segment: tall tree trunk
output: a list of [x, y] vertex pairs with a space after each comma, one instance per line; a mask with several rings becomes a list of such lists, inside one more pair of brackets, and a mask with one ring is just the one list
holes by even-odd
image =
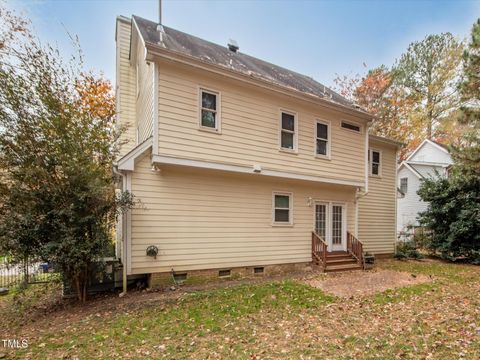
[[429, 92], [427, 95], [427, 102], [426, 106], [427, 110], [427, 122], [428, 120], [427, 127], [427, 137], [430, 141], [432, 139], [433, 125], [433, 101], [432, 96]]
[[82, 301], [82, 289], [80, 279], [80, 275], [77, 274], [75, 277], [75, 284], [77, 295], [77, 297], [79, 301]]
[[83, 288], [83, 294], [82, 303], [85, 303], [87, 298], [87, 293], [88, 275], [88, 268], [86, 267], [84, 271]]
[[28, 257], [29, 256], [25, 255], [23, 261], [23, 271], [24, 279], [23, 277], [22, 287], [25, 288], [28, 286], [29, 275], [28, 266]]
[[429, 115], [427, 127], [427, 137], [430, 141], [432, 138], [432, 121], [433, 121]]

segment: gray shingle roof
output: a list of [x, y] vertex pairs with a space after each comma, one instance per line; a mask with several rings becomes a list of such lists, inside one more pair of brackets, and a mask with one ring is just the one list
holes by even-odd
[[157, 45], [167, 49], [173, 51], [191, 56], [212, 64], [223, 66], [229, 69], [285, 87], [289, 88], [346, 106], [356, 108], [354, 104], [342, 96], [309, 77], [239, 52], [233, 52], [226, 47], [215, 44], [199, 38], [163, 25], [164, 31], [163, 42], [159, 43], [160, 38], [156, 23], [136, 16], [132, 16], [138, 26], [141, 35], [146, 43]]

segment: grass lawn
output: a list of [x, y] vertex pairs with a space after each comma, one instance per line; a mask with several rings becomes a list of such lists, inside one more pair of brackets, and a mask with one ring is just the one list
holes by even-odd
[[[252, 284], [242, 284], [190, 293], [184, 292], [133, 294], [121, 299], [112, 297], [95, 300], [84, 306], [74, 306], [45, 315], [34, 323], [28, 322], [22, 325], [12, 323], [9, 334], [0, 335], [18, 338], [29, 336], [29, 349], [18, 351], [3, 350], [8, 357], [45, 358], [170, 358], [275, 359], [279, 358], [376, 359], [480, 359], [480, 267], [444, 263], [435, 261], [407, 262], [390, 260], [380, 262], [380, 268], [430, 276], [433, 281], [368, 295], [345, 297], [334, 297], [308, 285], [301, 279], [295, 278]], [[7, 310], [8, 300], [1, 300]]]

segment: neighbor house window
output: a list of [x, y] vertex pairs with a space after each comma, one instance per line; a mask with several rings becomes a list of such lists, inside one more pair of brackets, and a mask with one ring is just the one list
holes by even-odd
[[408, 178], [401, 178], [400, 181], [400, 189], [403, 194], [406, 194], [408, 190]]
[[347, 122], [342, 121], [341, 123], [341, 127], [345, 129], [351, 130], [356, 132], [360, 132], [361, 130], [360, 126]]
[[380, 176], [381, 172], [381, 152], [376, 150], [370, 150], [369, 154], [370, 170], [370, 174], [374, 176]]
[[280, 137], [281, 149], [291, 150], [295, 151], [297, 147], [297, 141], [296, 137], [297, 133], [297, 126], [296, 115], [281, 111], [281, 130]]
[[273, 193], [273, 205], [274, 209], [273, 210], [274, 214], [273, 215], [274, 224], [283, 224], [288, 225], [292, 223], [292, 197], [290, 193]]
[[315, 143], [316, 151], [316, 155], [327, 157], [329, 157], [330, 153], [330, 143], [329, 124], [325, 122], [321, 121], [316, 121], [316, 145]]
[[200, 104], [201, 108], [200, 123], [201, 128], [214, 130], [217, 131], [219, 130], [219, 100], [219, 93], [202, 89], [200, 91]]

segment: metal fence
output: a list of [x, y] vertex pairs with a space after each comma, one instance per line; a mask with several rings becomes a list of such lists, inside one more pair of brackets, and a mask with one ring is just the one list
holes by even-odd
[[0, 287], [5, 288], [13, 288], [22, 285], [31, 284], [46, 283], [60, 278], [58, 273], [57, 273], [52, 265], [33, 258], [20, 262], [12, 261], [8, 256], [0, 256]]

